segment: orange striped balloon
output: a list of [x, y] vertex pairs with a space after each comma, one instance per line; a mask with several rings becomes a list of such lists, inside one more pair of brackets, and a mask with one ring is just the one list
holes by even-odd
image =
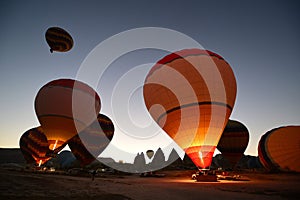
[[[103, 130], [104, 133], [106, 137], [110, 140], [112, 140], [114, 133], [114, 125], [112, 121], [109, 117], [105, 115], [100, 113], [97, 118], [102, 130]], [[93, 126], [93, 125], [94, 124], [90, 125]]]
[[74, 136], [73, 138], [68, 141], [69, 148], [70, 148], [73, 154], [80, 162], [81, 166], [87, 165], [94, 161], [104, 150], [107, 146], [113, 137], [114, 131], [114, 126], [110, 118], [103, 114], [99, 114], [97, 120], [84, 130], [79, 133], [79, 134]]
[[274, 171], [289, 171], [300, 172], [300, 162], [299, 158], [300, 148], [300, 126], [286, 126], [284, 127], [279, 127], [271, 130], [264, 134], [261, 138], [259, 142], [258, 149], [258, 155], [260, 161], [267, 170]]
[[49, 82], [40, 89], [37, 94], [35, 100], [35, 110], [40, 123], [50, 144], [50, 149], [53, 150], [57, 149], [65, 144], [71, 138], [91, 124], [96, 119], [97, 115], [100, 111], [101, 105], [100, 98], [95, 90], [85, 83], [71, 79], [58, 79]]
[[62, 52], [66, 52], [72, 49], [74, 43], [72, 38], [70, 34], [66, 31], [64, 29], [57, 27], [52, 27], [48, 28], [45, 34], [45, 37], [48, 44], [50, 48], [50, 52], [53, 53], [53, 51]]
[[157, 123], [186, 153], [192, 160], [197, 167], [201, 169], [209, 169], [214, 152], [224, 128], [232, 111], [234, 105], [236, 94], [236, 80], [230, 65], [219, 55], [210, 51], [201, 49], [185, 49], [180, 51], [169, 54], [157, 62], [152, 68], [147, 75], [143, 89], [144, 98], [146, 106], [152, 117]]
[[48, 154], [50, 152], [49, 145], [47, 138], [43, 132], [42, 128], [41, 127], [37, 127], [26, 131], [21, 137], [19, 141], [20, 149], [27, 163], [31, 164], [33, 163], [39, 165], [43, 164], [51, 158]]
[[229, 120], [224, 130], [217, 146], [217, 148], [222, 154], [226, 159], [228, 159], [233, 169], [235, 166], [242, 157], [248, 145], [249, 139], [249, 134], [248, 130], [246, 126], [240, 122], [235, 120]]

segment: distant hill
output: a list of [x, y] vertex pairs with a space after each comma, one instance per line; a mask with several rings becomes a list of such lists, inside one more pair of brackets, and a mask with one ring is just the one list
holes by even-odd
[[26, 162], [20, 149], [18, 148], [0, 148], [0, 164], [10, 163], [25, 164]]
[[[0, 148], [0, 164], [9, 164], [13, 163], [15, 164], [22, 165], [27, 164], [20, 149], [18, 148]], [[183, 160], [180, 159], [176, 151], [174, 149], [170, 155], [168, 159], [163, 166], [166, 166], [165, 169], [197, 169], [189, 157], [186, 154]], [[62, 151], [56, 158], [49, 160], [48, 166], [56, 166], [56, 168], [61, 168], [59, 167], [68, 168], [77, 167], [75, 160], [76, 160], [71, 151]], [[257, 156], [244, 155], [241, 160], [237, 164], [237, 169], [262, 169], [262, 165], [261, 165]], [[211, 169], [216, 169], [220, 167], [224, 169], [229, 169], [228, 161], [221, 155], [223, 154], [219, 154], [214, 157], [212, 162]], [[118, 165], [122, 165], [122, 168], [126, 167], [126, 169], [130, 169], [135, 165], [131, 164], [117, 163], [111, 158], [98, 158], [100, 162], [109, 166], [115, 166], [117, 170], [121, 167]], [[160, 156], [156, 156], [152, 161], [155, 165], [155, 160], [156, 158], [158, 163], [164, 162], [165, 158]], [[98, 166], [100, 164], [94, 162], [92, 165]], [[151, 163], [149, 167], [153, 167]]]

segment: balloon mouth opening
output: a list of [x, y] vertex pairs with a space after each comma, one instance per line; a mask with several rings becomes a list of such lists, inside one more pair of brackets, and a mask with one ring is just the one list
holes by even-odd
[[52, 151], [59, 153], [56, 151], [60, 151], [65, 144], [65, 142], [58, 139], [53, 140], [49, 139], [51, 140], [48, 140], [49, 144], [49, 148], [51, 152]]
[[185, 149], [186, 154], [188, 155], [199, 170], [200, 171], [206, 171], [210, 170], [210, 166], [212, 161], [213, 155], [216, 148], [216, 146], [204, 145], [202, 146], [196, 146], [190, 147]]

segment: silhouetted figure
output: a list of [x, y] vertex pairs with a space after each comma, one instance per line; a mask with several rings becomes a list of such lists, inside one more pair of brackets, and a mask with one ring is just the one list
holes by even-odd
[[95, 177], [97, 172], [95, 171], [97, 170], [92, 170], [91, 174], [92, 178], [92, 180], [93, 182]]

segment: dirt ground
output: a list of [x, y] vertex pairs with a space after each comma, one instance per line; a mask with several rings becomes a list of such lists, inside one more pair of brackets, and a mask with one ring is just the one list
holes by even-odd
[[300, 174], [274, 174], [252, 173], [247, 173], [239, 174], [248, 181], [240, 181], [220, 180], [217, 182], [197, 182], [189, 177], [192, 172], [165, 171], [166, 176], [158, 178], [156, 177], [141, 177], [137, 174], [129, 175], [112, 175], [108, 174], [96, 176], [93, 182], [90, 176], [75, 176], [46, 173], [21, 171], [5, 169], [0, 169], [0, 199], [70, 199], [74, 200], [79, 199], [98, 199], [123, 200], [127, 199], [144, 200], [166, 200], [170, 199], [174, 200], [215, 199], [229, 200], [236, 199], [250, 200], [263, 199], [277, 200], [278, 199], [299, 199], [300, 195]]

